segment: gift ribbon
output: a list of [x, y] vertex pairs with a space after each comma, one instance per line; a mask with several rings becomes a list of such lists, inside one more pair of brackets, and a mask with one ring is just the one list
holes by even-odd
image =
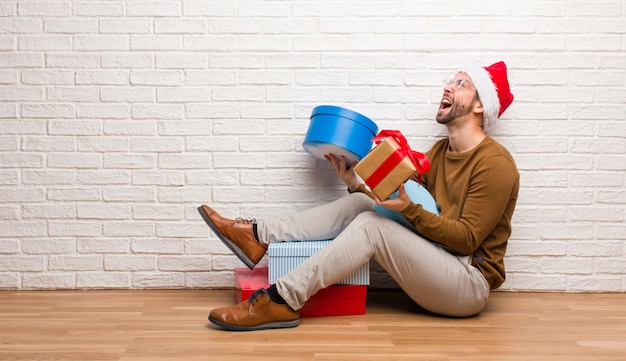
[[384, 179], [386, 175], [394, 169], [404, 158], [408, 157], [415, 167], [418, 174], [418, 182], [421, 182], [421, 175], [430, 171], [430, 162], [425, 154], [411, 150], [405, 137], [398, 130], [382, 130], [371, 140], [376, 144], [378, 144], [386, 138], [390, 137], [394, 138], [400, 147], [393, 152], [365, 181], [368, 186], [373, 189]]

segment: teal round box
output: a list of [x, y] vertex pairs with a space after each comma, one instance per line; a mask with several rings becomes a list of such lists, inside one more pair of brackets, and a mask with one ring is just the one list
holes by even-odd
[[363, 158], [372, 149], [372, 139], [378, 132], [378, 126], [369, 118], [359, 113], [345, 108], [335, 106], [323, 105], [314, 108], [311, 115], [309, 127], [303, 143], [303, 148], [318, 159], [324, 159], [324, 155], [333, 153], [337, 156], [345, 156], [349, 165]]

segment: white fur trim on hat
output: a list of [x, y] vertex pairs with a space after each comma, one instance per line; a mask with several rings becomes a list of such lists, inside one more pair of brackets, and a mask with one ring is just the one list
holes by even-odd
[[459, 69], [459, 72], [464, 72], [471, 78], [471, 82], [477, 90], [478, 96], [483, 106], [483, 129], [488, 130], [494, 123], [498, 116], [500, 108], [500, 103], [496, 87], [488, 71], [479, 65], [475, 64], [466, 64]]

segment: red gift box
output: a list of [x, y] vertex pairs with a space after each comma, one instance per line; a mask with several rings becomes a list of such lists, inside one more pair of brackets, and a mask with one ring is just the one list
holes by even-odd
[[[332, 285], [328, 287], [320, 290], [309, 299], [300, 311], [300, 317], [321, 317], [328, 316], [361, 315], [366, 313], [366, 304], [367, 286], [363, 285]], [[237, 303], [249, 298], [252, 293], [260, 288], [266, 288], [270, 286], [268, 283], [268, 268], [264, 267], [258, 267], [252, 270], [245, 268], [238, 268], [234, 269], [235, 275], [235, 302]]]
[[365, 183], [379, 199], [385, 200], [393, 193], [397, 190], [400, 185], [408, 180], [413, 174], [417, 172], [418, 178], [424, 173], [430, 171], [430, 163], [428, 159], [424, 154], [411, 150], [406, 139], [399, 131], [393, 130], [382, 130], [373, 140], [377, 145], [358, 163], [354, 169], [357, 174], [362, 178]]

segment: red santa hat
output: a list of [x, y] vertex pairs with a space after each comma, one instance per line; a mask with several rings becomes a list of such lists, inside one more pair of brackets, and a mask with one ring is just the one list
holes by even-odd
[[482, 103], [484, 112], [483, 115], [483, 127], [485, 130], [489, 129], [508, 107], [512, 102], [514, 97], [510, 90], [507, 74], [507, 69], [505, 63], [501, 61], [486, 67], [482, 67], [475, 64], [469, 64], [462, 67], [458, 72], [465, 72], [471, 79], [472, 83], [477, 90], [478, 97]]

